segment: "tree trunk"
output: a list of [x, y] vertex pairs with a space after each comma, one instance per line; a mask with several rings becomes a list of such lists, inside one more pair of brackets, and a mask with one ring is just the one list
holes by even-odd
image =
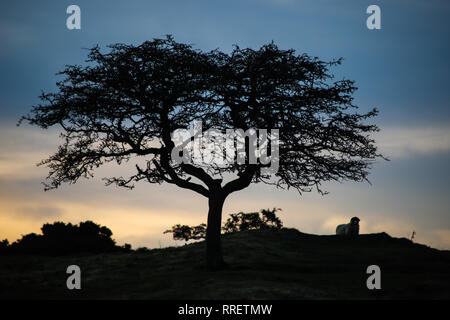
[[206, 239], [206, 252], [207, 266], [209, 270], [214, 271], [224, 269], [228, 266], [223, 260], [221, 244], [221, 230], [222, 210], [225, 198], [222, 194], [214, 194], [209, 197], [209, 209], [207, 222]]

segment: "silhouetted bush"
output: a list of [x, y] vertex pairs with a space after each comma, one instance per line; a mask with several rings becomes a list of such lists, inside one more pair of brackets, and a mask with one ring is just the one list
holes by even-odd
[[268, 209], [263, 209], [259, 212], [245, 213], [241, 212], [234, 214], [230, 214], [230, 218], [228, 218], [224, 225], [222, 229], [225, 233], [229, 233], [241, 231], [261, 229], [282, 229], [282, 223], [280, 219], [276, 216], [276, 212], [282, 210], [278, 208], [273, 208], [272, 210]]
[[0, 254], [5, 253], [7, 253], [8, 252], [10, 248], [9, 245], [9, 241], [7, 239], [3, 239], [5, 240], [0, 241]]
[[131, 244], [126, 243], [120, 248], [124, 249], [122, 250], [128, 252], [131, 251], [132, 251], [132, 247]]
[[206, 223], [205, 225], [204, 223], [197, 226], [189, 227], [191, 226], [185, 225], [181, 225], [179, 224], [172, 226], [172, 229], [167, 230], [163, 233], [172, 233], [173, 235], [173, 239], [176, 240], [184, 240], [186, 241], [191, 240], [195, 240], [204, 239], [206, 236]]
[[[241, 212], [234, 214], [230, 214], [230, 219], [229, 217], [222, 228], [224, 233], [229, 233], [248, 230], [265, 229], [282, 229], [282, 222], [276, 215], [276, 211], [282, 211], [278, 208], [274, 208], [272, 209], [263, 209], [259, 212], [245, 213]], [[183, 241], [204, 239], [206, 236], [206, 224], [203, 223], [197, 226], [180, 225], [180, 224], [172, 226], [172, 229], [167, 230], [163, 233], [173, 233], [173, 240], [185, 240]]]
[[55, 222], [52, 224], [46, 223], [41, 227], [42, 235], [32, 233], [21, 236], [23, 237], [10, 245], [6, 239], [0, 243], [0, 253], [20, 253], [43, 254], [64, 254], [86, 252], [96, 253], [118, 251], [131, 251], [131, 245], [127, 244], [122, 247], [116, 246], [115, 242], [111, 237], [113, 232], [108, 228], [97, 224], [91, 221], [79, 222], [79, 225], [74, 225], [70, 223], [66, 224], [62, 222]]

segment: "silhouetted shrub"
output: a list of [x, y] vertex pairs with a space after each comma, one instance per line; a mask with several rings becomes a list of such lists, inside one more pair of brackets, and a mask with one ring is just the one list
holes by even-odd
[[179, 224], [172, 226], [172, 229], [167, 230], [163, 233], [172, 233], [173, 235], [173, 239], [176, 240], [184, 240], [186, 241], [191, 240], [195, 240], [204, 239], [206, 236], [206, 223], [205, 225], [204, 223], [197, 226], [189, 227], [191, 226], [185, 225], [181, 225]]
[[282, 223], [280, 219], [276, 216], [276, 212], [282, 210], [278, 208], [273, 208], [272, 210], [268, 209], [263, 209], [259, 212], [245, 213], [241, 212], [234, 214], [230, 214], [230, 218], [228, 218], [224, 225], [222, 229], [225, 233], [229, 233], [241, 231], [261, 229], [282, 229]]
[[[230, 214], [230, 219], [229, 217], [222, 228], [224, 233], [229, 233], [248, 230], [263, 229], [282, 229], [282, 222], [276, 215], [276, 211], [282, 211], [278, 208], [274, 208], [272, 209], [263, 209], [259, 212], [245, 213], [241, 212], [234, 214]], [[183, 241], [204, 239], [206, 236], [206, 224], [203, 223], [197, 226], [180, 225], [180, 224], [175, 225], [170, 229], [165, 231], [164, 233], [173, 233], [173, 240], [185, 240]]]
[[276, 212], [278, 211], [282, 211], [282, 209], [280, 208], [273, 208], [272, 210], [268, 209], [263, 209], [260, 211], [262, 216], [262, 222], [263, 220], [262, 228], [279, 229], [283, 227], [282, 221], [276, 216]]
[[14, 252], [33, 253], [43, 252], [48, 250], [46, 246], [45, 241], [42, 235], [39, 235], [35, 233], [31, 233], [26, 235], [22, 235], [22, 238], [11, 244], [10, 248], [10, 252]]
[[0, 241], [0, 254], [5, 253], [7, 253], [8, 252], [10, 248], [9, 245], [9, 241], [7, 239], [3, 239], [5, 240]]
[[132, 247], [131, 244], [126, 243], [120, 248], [124, 249], [122, 250], [128, 252], [131, 251], [132, 251]]
[[111, 230], [105, 226], [101, 226], [91, 221], [79, 222], [79, 225], [74, 225], [70, 223], [66, 224], [62, 222], [55, 222], [52, 224], [46, 223], [41, 227], [42, 235], [32, 233], [25, 235], [20, 239], [10, 245], [3, 241], [0, 247], [0, 252], [17, 253], [48, 254], [64, 254], [84, 252], [96, 253], [118, 251], [131, 250], [131, 245], [122, 247], [116, 246], [115, 241], [111, 238], [112, 234]]

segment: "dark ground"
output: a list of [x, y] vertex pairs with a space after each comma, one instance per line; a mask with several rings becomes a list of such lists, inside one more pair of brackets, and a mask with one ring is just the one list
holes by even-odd
[[[345, 239], [335, 236], [321, 236], [305, 234], [293, 229], [283, 229], [278, 231], [264, 230], [241, 232], [223, 236], [224, 255], [231, 268], [221, 272], [209, 272], [204, 269], [205, 244], [201, 242], [179, 247], [156, 249], [146, 252], [117, 253], [92, 255], [61, 256], [57, 257], [20, 255], [0, 256], [0, 298], [77, 299], [377, 299], [450, 299], [450, 251], [441, 251], [417, 244], [405, 239], [392, 238], [385, 233], [361, 235], [355, 239]], [[72, 264], [80, 265], [82, 275], [82, 290], [68, 290], [66, 286], [66, 267]], [[373, 264], [380, 266], [382, 290], [368, 290], [366, 286], [366, 267]]]

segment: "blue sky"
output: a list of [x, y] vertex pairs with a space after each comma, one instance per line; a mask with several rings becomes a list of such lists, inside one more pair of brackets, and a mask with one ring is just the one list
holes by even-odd
[[[329, 185], [330, 195], [323, 197], [313, 194], [300, 197], [294, 192], [274, 191], [263, 186], [254, 186], [227, 200], [224, 214], [239, 210], [257, 210], [263, 207], [283, 207], [281, 217], [285, 224], [305, 232], [332, 233], [336, 223], [345, 221], [355, 214], [361, 217], [362, 232], [389, 232], [396, 236], [406, 236], [416, 229], [418, 241], [450, 250], [450, 169], [450, 44], [450, 2], [442, 0], [351, 1], [343, 0], [295, 1], [291, 0], [187, 1], [27, 1], [1, 2], [0, 8], [0, 168], [0, 237], [16, 238], [21, 234], [38, 230], [42, 223], [54, 219], [78, 222], [86, 217], [107, 224], [120, 242], [128, 241], [135, 245], [155, 246], [173, 243], [162, 231], [173, 223], [199, 223], [206, 220], [206, 201], [187, 191], [181, 191], [169, 186], [142, 185], [134, 193], [103, 187], [99, 178], [52, 192], [44, 193], [39, 183], [46, 175], [45, 169], [33, 165], [56, 149], [57, 131], [44, 131], [26, 126], [16, 127], [16, 121], [36, 103], [41, 90], [52, 91], [58, 78], [54, 75], [67, 64], [82, 64], [86, 57], [86, 48], [120, 42], [136, 44], [172, 33], [177, 41], [190, 43], [202, 50], [219, 49], [229, 52], [233, 44], [255, 48], [273, 40], [282, 48], [292, 48], [326, 60], [343, 57], [345, 63], [333, 70], [337, 78], [354, 79], [359, 89], [354, 97], [363, 110], [378, 107], [381, 113], [376, 121], [382, 129], [377, 139], [381, 148], [393, 161], [376, 163], [371, 177], [372, 185], [349, 183]], [[81, 30], [67, 30], [66, 25], [66, 7], [75, 3], [81, 7]], [[381, 7], [381, 30], [367, 30], [366, 25], [366, 7], [375, 3]], [[100, 206], [91, 194], [106, 201], [112, 207]], [[166, 195], [169, 191], [179, 199], [175, 205]]]

